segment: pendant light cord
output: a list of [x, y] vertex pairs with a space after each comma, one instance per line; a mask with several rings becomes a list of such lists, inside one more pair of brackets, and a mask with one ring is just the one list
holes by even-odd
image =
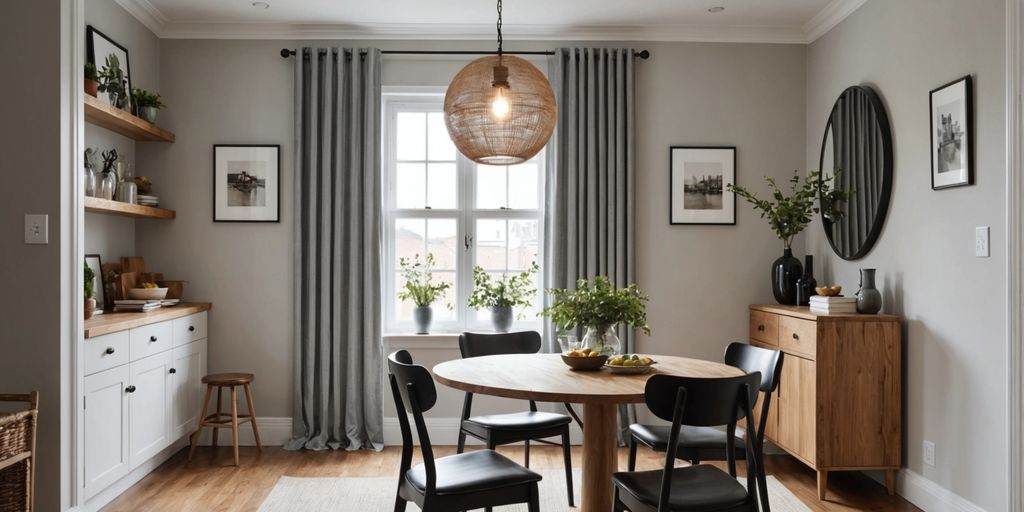
[[502, 54], [502, 0], [497, 0], [497, 32], [498, 54], [499, 58]]

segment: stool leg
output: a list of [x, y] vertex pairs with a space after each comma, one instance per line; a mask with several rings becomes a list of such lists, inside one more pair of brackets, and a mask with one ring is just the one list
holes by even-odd
[[[216, 416], [213, 421], [219, 421], [222, 408], [222, 387], [217, 385], [217, 407], [215, 412]], [[212, 446], [217, 449], [218, 443], [218, 438], [219, 428], [215, 427], [212, 433]]]
[[233, 437], [234, 466], [239, 466], [239, 453], [238, 430], [237, 392], [236, 391], [236, 386], [231, 386], [231, 425]]
[[212, 393], [212, 387], [207, 385], [207, 388], [200, 412], [197, 421], [196, 431], [192, 435], [191, 444], [188, 459], [189, 463], [193, 458], [204, 423], [206, 412]]
[[260, 439], [256, 422], [251, 390], [251, 384], [245, 384], [244, 387], [250, 419], [250, 421], [258, 451], [262, 453], [262, 449]]

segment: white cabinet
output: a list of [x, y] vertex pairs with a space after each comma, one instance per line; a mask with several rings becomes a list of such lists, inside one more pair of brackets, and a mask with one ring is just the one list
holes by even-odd
[[131, 468], [135, 468], [147, 459], [158, 453], [170, 443], [170, 427], [172, 408], [170, 401], [175, 374], [170, 373], [172, 359], [170, 350], [130, 363], [129, 398], [130, 423], [129, 428]]
[[171, 387], [172, 397], [170, 401], [173, 407], [170, 438], [177, 439], [190, 434], [195, 431], [199, 414], [200, 396], [202, 389], [201, 379], [206, 374], [206, 339], [186, 344], [173, 349], [172, 356], [173, 383]]
[[172, 326], [173, 334], [173, 346], [177, 347], [195, 341], [207, 338], [207, 316], [206, 311], [196, 314], [180, 318], [173, 320]]
[[84, 426], [84, 490], [87, 498], [116, 481], [129, 472], [130, 468], [128, 427], [129, 423], [129, 369], [128, 365], [122, 365], [84, 378], [83, 422]]

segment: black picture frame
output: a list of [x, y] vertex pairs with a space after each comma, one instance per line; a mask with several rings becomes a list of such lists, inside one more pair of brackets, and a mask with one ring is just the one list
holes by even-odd
[[[973, 147], [974, 149], [974, 128], [973, 81], [971, 75], [966, 75], [929, 91], [930, 139], [929, 149], [931, 165], [930, 170], [932, 190], [938, 190], [973, 185], [975, 181]], [[963, 134], [960, 141], [942, 141], [937, 146], [936, 137], [940, 133], [935, 121], [945, 113], [940, 109], [943, 105], [936, 105], [936, 98], [940, 95], [952, 96], [963, 103]], [[951, 143], [955, 146], [958, 142], [962, 147], [955, 149], [962, 152], [961, 163], [962, 168], [958, 168], [960, 176], [952, 176], [948, 178], [941, 175], [951, 171], [942, 171], [941, 166], [943, 162], [940, 152]], [[950, 123], [955, 123], [956, 119], [951, 119]], [[945, 100], [947, 106], [949, 100]]]
[[[94, 297], [97, 303], [97, 309], [104, 311], [109, 310], [113, 308], [113, 298], [106, 297], [106, 284], [105, 277], [102, 270], [102, 260], [100, 254], [87, 254], [84, 256], [86, 265], [93, 269], [94, 275], [94, 280], [99, 281], [94, 284]], [[89, 263], [89, 260], [95, 258], [96, 266]], [[96, 284], [100, 285], [97, 288]]]
[[[120, 50], [124, 53], [123, 60], [123, 66], [125, 78], [127, 82], [127, 97], [131, 105], [133, 86], [132, 88], [129, 53], [126, 47], [118, 43], [108, 36], [91, 25], [86, 26], [86, 60], [95, 66], [98, 74], [105, 64], [105, 55], [103, 60], [97, 62], [95, 53], [97, 46], [108, 44]], [[96, 98], [109, 104], [109, 100], [105, 94], [101, 94]], [[98, 42], [97, 37], [101, 39]]]
[[[212, 197], [212, 218], [213, 222], [252, 223], [280, 223], [281, 190], [280, 169], [280, 144], [214, 144], [213, 148]], [[229, 199], [230, 161], [221, 159], [232, 155], [222, 153], [232, 150], [242, 150], [235, 155], [243, 154], [245, 150], [255, 149], [270, 150], [273, 157], [260, 160], [247, 160], [243, 162], [262, 162], [271, 164], [264, 179], [263, 205], [231, 204]], [[261, 208], [265, 210], [261, 215], [259, 211], [231, 210], [234, 208]], [[254, 152], [242, 156], [255, 156]], [[257, 193], [261, 185], [256, 184]], [[224, 193], [220, 194], [221, 189]]]
[[[736, 185], [737, 167], [737, 146], [704, 146], [674, 145], [669, 147], [669, 225], [736, 226], [736, 200], [735, 193], [726, 190], [727, 185]], [[700, 218], [683, 219], [678, 214], [677, 201], [681, 202], [685, 211], [685, 196], [677, 197], [676, 161], [677, 151], [696, 151], [727, 152], [731, 170], [728, 177], [723, 169], [722, 182], [720, 186], [722, 198], [722, 220], [707, 220], [712, 215], [695, 215]]]

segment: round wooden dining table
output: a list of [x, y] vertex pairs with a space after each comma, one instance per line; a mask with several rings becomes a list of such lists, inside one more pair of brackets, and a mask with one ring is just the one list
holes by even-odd
[[644, 388], [649, 376], [660, 374], [708, 378], [739, 376], [744, 373], [739, 369], [715, 362], [672, 356], [650, 356], [657, 361], [654, 371], [639, 375], [612, 374], [606, 371], [581, 372], [572, 370], [563, 363], [559, 354], [517, 354], [486, 356], [447, 361], [433, 367], [434, 378], [444, 385], [468, 392], [510, 398], [559, 403], [559, 402], [584, 404], [583, 435], [583, 461], [580, 511], [585, 512], [607, 512], [611, 508], [613, 489], [611, 475], [617, 471], [617, 456], [618, 404], [644, 403]]

